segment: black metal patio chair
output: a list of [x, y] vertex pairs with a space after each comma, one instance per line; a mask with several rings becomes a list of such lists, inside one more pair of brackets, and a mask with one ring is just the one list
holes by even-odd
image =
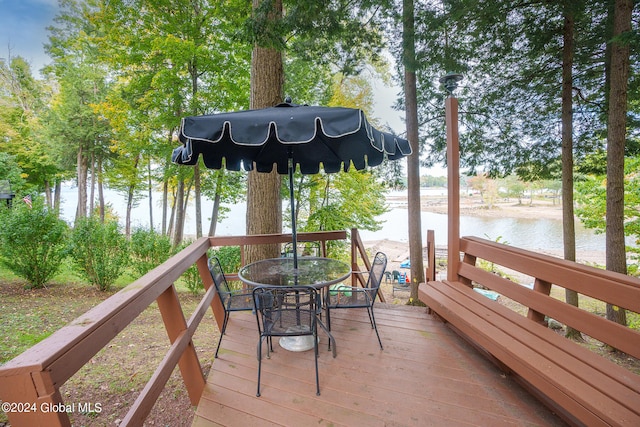
[[369, 274], [365, 287], [340, 285], [339, 287], [327, 288], [325, 295], [325, 305], [327, 317], [327, 325], [329, 330], [331, 330], [331, 324], [330, 311], [336, 309], [366, 308], [368, 313], [371, 326], [375, 330], [381, 349], [384, 349], [378, 332], [373, 309], [374, 304], [387, 264], [387, 255], [381, 252], [377, 252], [375, 256], [369, 272], [363, 272], [360, 274]]
[[258, 328], [260, 337], [257, 348], [258, 370], [257, 391], [256, 396], [260, 396], [260, 387], [262, 360], [262, 343], [266, 340], [267, 354], [268, 359], [273, 351], [273, 337], [280, 337], [287, 339], [298, 337], [309, 337], [313, 344], [316, 382], [316, 394], [320, 395], [318, 367], [318, 324], [326, 332], [329, 338], [330, 346], [333, 350], [333, 357], [336, 357], [335, 340], [319, 318], [319, 293], [313, 286], [258, 286], [253, 290]]
[[216, 257], [211, 257], [208, 262], [208, 266], [215, 286], [224, 308], [224, 319], [220, 335], [215, 354], [215, 358], [217, 358], [222, 338], [225, 333], [229, 318], [231, 312], [240, 311], [249, 311], [254, 309], [251, 290], [245, 289], [234, 290], [230, 288], [218, 258]]

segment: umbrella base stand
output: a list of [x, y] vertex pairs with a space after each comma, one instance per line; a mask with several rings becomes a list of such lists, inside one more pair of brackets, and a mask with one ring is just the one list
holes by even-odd
[[[313, 335], [307, 335], [305, 336], [289, 336], [281, 337], [279, 341], [279, 345], [284, 349], [290, 351], [297, 352], [301, 352], [310, 350], [314, 348]], [[300, 330], [308, 331], [309, 329], [306, 325], [297, 327], [302, 329]], [[320, 337], [318, 336], [318, 342]]]

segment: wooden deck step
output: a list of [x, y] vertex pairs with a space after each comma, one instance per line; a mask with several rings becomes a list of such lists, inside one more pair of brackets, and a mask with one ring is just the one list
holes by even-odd
[[380, 349], [365, 310], [332, 310], [332, 332], [337, 342], [337, 358], [333, 358], [327, 348], [327, 337], [321, 334], [319, 364], [321, 396], [316, 396], [313, 357], [313, 351], [295, 353], [276, 347], [270, 359], [264, 358], [260, 398], [256, 397], [257, 366], [256, 353], [257, 337], [255, 317], [249, 313], [233, 313], [218, 358], [214, 362], [209, 374], [206, 387], [196, 412], [193, 426], [295, 426], [319, 425], [360, 426], [494, 425], [525, 425], [536, 426], [563, 425], [562, 421], [554, 415], [443, 324], [427, 314], [424, 308], [382, 304], [376, 306], [375, 312], [384, 350]]

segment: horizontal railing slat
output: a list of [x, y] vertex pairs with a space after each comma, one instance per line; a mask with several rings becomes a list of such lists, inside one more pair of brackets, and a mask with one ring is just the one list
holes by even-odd
[[524, 305], [536, 311], [544, 314], [562, 323], [570, 326], [594, 338], [637, 358], [640, 358], [640, 334], [629, 328], [611, 321], [605, 321], [599, 316], [523, 286], [476, 267], [461, 263], [459, 271], [461, 275]]
[[478, 238], [464, 236], [461, 240], [461, 251], [490, 261], [502, 266], [577, 292], [627, 309], [636, 312], [640, 312], [640, 300], [636, 297], [640, 286], [640, 280], [629, 276], [559, 259], [554, 257], [504, 245]]

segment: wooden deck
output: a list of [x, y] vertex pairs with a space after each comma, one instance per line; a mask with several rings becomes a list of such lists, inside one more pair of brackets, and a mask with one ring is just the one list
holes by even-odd
[[257, 376], [255, 317], [249, 313], [232, 313], [218, 359], [214, 361], [192, 426], [270, 426], [274, 425], [299, 426], [324, 425], [341, 426], [404, 426], [451, 425], [482, 426], [520, 425], [535, 426], [564, 425], [563, 422], [442, 323], [432, 318], [424, 308], [379, 304], [376, 308], [376, 316], [384, 350], [380, 350], [375, 334], [369, 325], [366, 310], [332, 310], [332, 331], [337, 343], [337, 358], [333, 359], [327, 349], [327, 337], [321, 335], [319, 365], [321, 396], [316, 396], [312, 352], [294, 353], [276, 347], [270, 359], [263, 358], [263, 367], [261, 397], [255, 397]]

